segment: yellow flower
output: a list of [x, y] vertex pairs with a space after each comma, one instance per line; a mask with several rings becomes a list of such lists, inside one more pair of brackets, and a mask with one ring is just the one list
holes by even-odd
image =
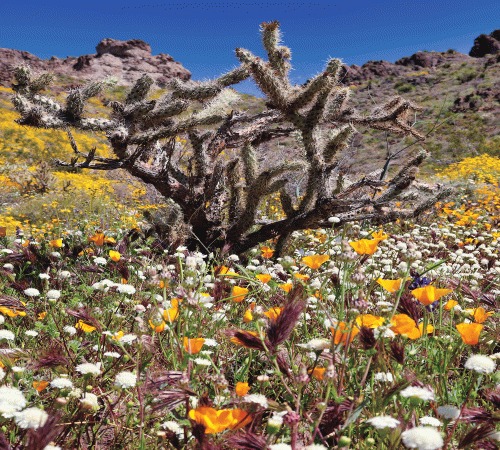
[[383, 234], [383, 230], [378, 230], [380, 231], [372, 234], [373, 239], [382, 240], [388, 239], [386, 234]]
[[430, 305], [441, 298], [443, 296], [453, 291], [449, 289], [438, 289], [431, 285], [429, 285], [424, 287], [415, 289], [410, 292], [414, 295], [422, 304], [426, 306]]
[[248, 383], [238, 382], [235, 389], [236, 394], [241, 397], [245, 396], [249, 391], [250, 389]]
[[476, 323], [461, 323], [456, 325], [456, 327], [459, 332], [464, 343], [470, 345], [474, 345], [478, 344], [480, 332], [482, 331], [483, 325]]
[[114, 334], [111, 338], [115, 340], [119, 340], [120, 338], [124, 336], [125, 333], [122, 330], [118, 331], [115, 335]]
[[27, 313], [23, 311], [19, 311], [15, 309], [10, 309], [6, 307], [0, 307], [0, 313], [1, 313], [10, 317], [15, 317], [19, 315], [21, 316], [25, 316], [26, 314]]
[[295, 273], [294, 276], [305, 282], [306, 281], [310, 278], [308, 275], [301, 274], [297, 273]]
[[79, 321], [75, 326], [76, 328], [80, 328], [81, 329], [85, 332], [89, 333], [95, 330], [96, 328], [92, 326], [87, 324], [81, 320], [79, 320]]
[[[423, 323], [421, 323], [417, 329], [417, 327], [413, 328], [410, 332], [405, 334], [408, 337], [413, 340], [420, 338], [423, 334]], [[426, 330], [428, 335], [434, 331], [434, 327], [431, 325], [427, 325], [427, 326]]]
[[253, 319], [252, 311], [251, 309], [247, 309], [245, 313], [243, 319], [244, 322], [247, 323], [251, 322]]
[[163, 311], [163, 317], [165, 320], [166, 321], [170, 323], [174, 322], [178, 316], [178, 309], [177, 307], [173, 307]]
[[43, 312], [38, 314], [38, 319], [41, 320], [42, 320], [46, 317], [47, 313], [48, 312]]
[[62, 239], [57, 239], [49, 242], [49, 245], [53, 247], [60, 248], [62, 247]]
[[322, 264], [328, 260], [329, 260], [329, 255], [312, 255], [302, 258], [302, 262], [312, 269], [318, 269]]
[[120, 253], [116, 251], [110, 250], [109, 255], [112, 260], [116, 262], [118, 262], [120, 259]]
[[252, 418], [247, 412], [239, 409], [228, 410], [219, 410], [209, 407], [201, 407], [189, 410], [189, 417], [193, 420], [205, 426], [205, 434], [219, 433], [227, 429], [236, 430], [246, 425], [251, 422]]
[[232, 290], [232, 301], [236, 302], [240, 302], [244, 299], [246, 294], [248, 294], [249, 290], [238, 286], [234, 286]]
[[187, 353], [191, 354], [195, 354], [199, 352], [203, 346], [205, 341], [206, 340], [202, 338], [198, 338], [190, 339], [184, 336], [184, 347]]

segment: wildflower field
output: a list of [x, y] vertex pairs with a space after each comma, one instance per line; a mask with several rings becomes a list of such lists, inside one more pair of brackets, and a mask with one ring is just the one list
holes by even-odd
[[[445, 175], [471, 181], [457, 183], [456, 199], [441, 205], [414, 223], [397, 223], [381, 228], [365, 223], [336, 227], [337, 218], [330, 218], [331, 228], [295, 233], [287, 255], [274, 261], [272, 241], [239, 257], [226, 249], [207, 256], [180, 247], [164, 249], [153, 236], [143, 233], [140, 213], [135, 214], [134, 222], [102, 220], [103, 210], [61, 211], [44, 197], [47, 209], [57, 210], [61, 217], [46, 223], [18, 222], [15, 227], [0, 229], [0, 449], [6, 449], [269, 449], [273, 450], [338, 448], [417, 449], [497, 448], [500, 399], [500, 374], [496, 366], [500, 355], [497, 298], [499, 294], [500, 196], [495, 179], [499, 160], [484, 155], [453, 167]], [[266, 214], [280, 214], [271, 206]]]

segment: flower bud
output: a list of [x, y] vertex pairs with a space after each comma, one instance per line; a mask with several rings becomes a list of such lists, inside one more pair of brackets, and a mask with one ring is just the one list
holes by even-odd
[[273, 435], [278, 433], [281, 427], [283, 422], [283, 418], [279, 416], [274, 416], [270, 418], [269, 417], [266, 430], [269, 435]]
[[338, 442], [338, 447], [346, 447], [350, 446], [350, 445], [352, 441], [349, 437], [345, 436], [341, 436]]

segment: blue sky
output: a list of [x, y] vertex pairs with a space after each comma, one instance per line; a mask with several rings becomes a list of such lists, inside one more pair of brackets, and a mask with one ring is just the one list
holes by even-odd
[[[202, 81], [214, 78], [240, 65], [234, 53], [235, 47], [244, 47], [267, 61], [267, 55], [260, 40], [259, 25], [265, 21], [279, 20], [282, 34], [282, 45], [288, 46], [292, 53], [290, 78], [293, 83], [302, 83], [324, 69], [328, 60], [333, 57], [341, 58], [344, 63], [361, 65], [370, 60], [386, 60], [392, 62], [421, 50], [445, 51], [450, 48], [468, 54], [475, 38], [480, 34], [489, 34], [500, 27], [500, 2], [496, 0], [433, 0], [350, 1], [282, 2], [169, 2], [141, 0], [134, 2], [104, 0], [100, 2], [48, 1], [9, 2], [3, 6], [0, 18], [0, 47], [27, 51], [43, 59], [47, 59], [54, 55], [60, 58], [96, 53], [95, 47], [102, 39], [111, 38], [120, 40], [141, 39], [151, 45], [153, 55], [161, 53], [169, 54], [192, 73], [192, 79]], [[238, 92], [263, 96], [251, 79], [234, 86]]]

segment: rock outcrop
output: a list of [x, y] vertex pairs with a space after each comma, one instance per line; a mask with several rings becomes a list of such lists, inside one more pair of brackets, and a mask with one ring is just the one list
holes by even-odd
[[470, 51], [469, 56], [478, 58], [483, 57], [487, 54], [495, 54], [500, 53], [500, 29], [497, 29], [489, 35], [482, 34], [474, 40], [474, 45]]
[[191, 80], [191, 73], [171, 56], [167, 54], [152, 55], [150, 45], [139, 39], [124, 41], [109, 39], [104, 39], [96, 47], [97, 53], [61, 59], [54, 56], [48, 60], [43, 60], [25, 51], [0, 48], [0, 84], [8, 88], [13, 81], [13, 67], [26, 62], [36, 73], [49, 71], [58, 76], [63, 75], [76, 78], [85, 81], [93, 81], [100, 80], [109, 76], [117, 76], [119, 85], [132, 87], [143, 72], [148, 73], [157, 83], [162, 88], [169, 79], [178, 78], [190, 85], [201, 83]]

